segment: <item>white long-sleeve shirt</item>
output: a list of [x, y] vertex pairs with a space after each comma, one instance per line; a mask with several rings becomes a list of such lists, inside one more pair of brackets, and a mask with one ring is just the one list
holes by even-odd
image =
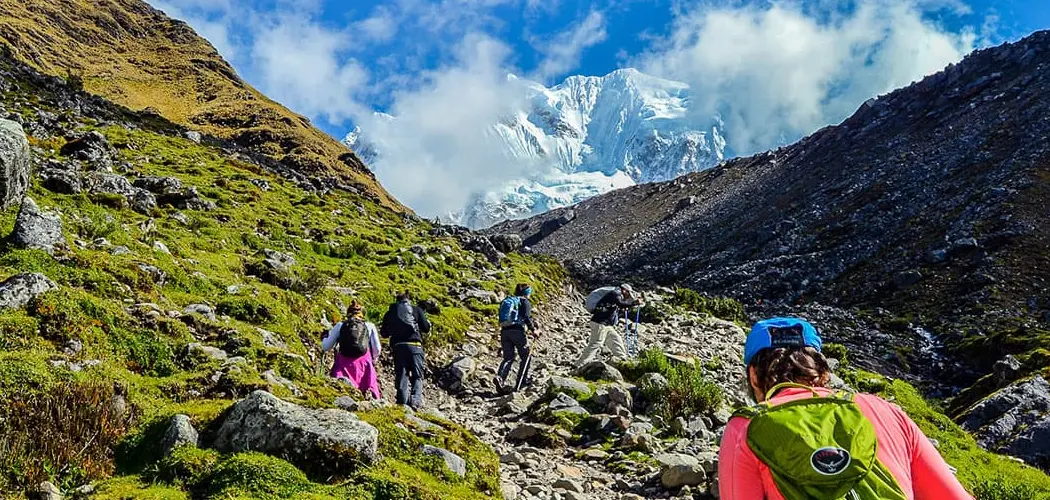
[[[366, 328], [369, 333], [369, 340], [370, 350], [373, 360], [378, 359], [380, 355], [381, 349], [377, 327], [372, 322], [366, 322]], [[327, 351], [338, 345], [340, 331], [343, 323], [339, 322], [333, 326], [328, 335], [322, 341], [322, 347], [323, 351]]]

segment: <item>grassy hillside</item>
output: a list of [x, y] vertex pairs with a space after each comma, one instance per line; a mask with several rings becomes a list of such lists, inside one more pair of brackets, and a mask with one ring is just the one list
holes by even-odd
[[[208, 451], [186, 452], [160, 462], [157, 442], [172, 414], [185, 413], [203, 430], [235, 400], [258, 388], [307, 406], [330, 407], [337, 396], [353, 392], [324, 376], [315, 351], [324, 318], [335, 321], [353, 297], [366, 303], [369, 318], [377, 321], [397, 290], [411, 290], [418, 299], [432, 299], [440, 311], [431, 315], [436, 330], [426, 339], [435, 363], [444, 345], [460, 340], [474, 324], [491, 320], [495, 305], [455, 299], [449, 289], [506, 290], [521, 279], [535, 284], [539, 300], [562, 285], [563, 271], [553, 260], [511, 255], [501, 270], [481, 256], [464, 250], [456, 239], [432, 237], [429, 223], [395, 212], [365, 195], [336, 190], [321, 197], [226, 151], [182, 138], [178, 127], [159, 119], [114, 108], [110, 115], [122, 117], [106, 124], [60, 105], [71, 100], [69, 89], [40, 79], [18, 80], [10, 90], [0, 93], [0, 105], [31, 127], [45, 116], [58, 117], [56, 126], [73, 134], [94, 130], [102, 133], [115, 150], [117, 170], [130, 179], [152, 176], [173, 176], [217, 206], [212, 210], [182, 210], [162, 205], [145, 215], [132, 210], [121, 196], [99, 193], [58, 194], [44, 188], [34, 174], [29, 194], [42, 208], [60, 212], [67, 249], [49, 253], [4, 245], [0, 250], [0, 280], [21, 272], [41, 272], [61, 286], [20, 309], [0, 310], [0, 491], [14, 494], [49, 479], [66, 489], [97, 481], [98, 498], [323, 498], [473, 498], [499, 492], [495, 453], [459, 427], [443, 421], [441, 432], [417, 434], [401, 412], [387, 408], [359, 414], [381, 430], [382, 461], [339, 483], [308, 477], [284, 461], [252, 454], [224, 456]], [[416, 451], [423, 442], [458, 452], [471, 463], [466, 479], [454, 478], [432, 461], [421, 459]], [[42, 163], [72, 161], [58, 154], [66, 139], [48, 134], [30, 139], [37, 171]], [[227, 362], [189, 355], [185, 348], [192, 342], [220, 348], [241, 360]], [[296, 263], [281, 271], [259, 271], [266, 250], [292, 255]], [[16, 209], [0, 214], [0, 234], [12, 232]], [[16, 63], [0, 61], [0, 72], [21, 76]], [[186, 310], [200, 303], [215, 312], [215, 317]]]
[[340, 177], [376, 198], [381, 205], [401, 211], [407, 210], [386, 193], [359, 159], [340, 143], [311, 125], [309, 121], [267, 98], [242, 80], [214, 48], [183, 22], [170, 19], [141, 0], [29, 0], [0, 0], [0, 46], [8, 48], [15, 57], [48, 74], [75, 77], [89, 91], [135, 110], [151, 109], [175, 123], [234, 142], [275, 159], [291, 169], [304, 175]]

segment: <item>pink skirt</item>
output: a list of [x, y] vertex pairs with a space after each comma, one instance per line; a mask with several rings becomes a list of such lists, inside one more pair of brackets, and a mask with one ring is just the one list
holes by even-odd
[[332, 377], [346, 380], [356, 387], [363, 393], [367, 394], [371, 393], [376, 400], [381, 399], [376, 370], [370, 353], [356, 358], [345, 357], [336, 350], [335, 361], [330, 373]]

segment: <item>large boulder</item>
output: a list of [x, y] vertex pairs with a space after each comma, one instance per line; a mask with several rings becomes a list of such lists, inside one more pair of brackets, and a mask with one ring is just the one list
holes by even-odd
[[477, 364], [475, 360], [469, 356], [460, 356], [442, 370], [439, 380], [439, 384], [446, 390], [454, 393], [459, 392], [465, 389], [467, 384], [477, 370]]
[[507, 253], [517, 252], [521, 250], [523, 246], [523, 241], [522, 237], [516, 234], [497, 234], [489, 237], [489, 239], [493, 245], [498, 251], [506, 254]]
[[30, 165], [30, 152], [28, 140], [22, 127], [16, 122], [0, 119], [0, 209], [6, 209], [20, 202], [25, 193], [28, 186]]
[[959, 419], [964, 429], [974, 434], [981, 445], [987, 449], [1015, 456], [1044, 469], [1050, 467], [1050, 385], [1045, 378], [1038, 376], [1017, 382], [986, 398], [966, 411]]
[[213, 447], [222, 452], [258, 451], [287, 460], [307, 472], [320, 474], [345, 475], [359, 464], [372, 464], [377, 458], [379, 431], [370, 424], [360, 421], [354, 414], [338, 409], [310, 409], [286, 402], [264, 391], [256, 391], [233, 406], [216, 433]]
[[62, 220], [56, 213], [42, 211], [31, 198], [26, 197], [23, 201], [15, 223], [14, 230], [10, 237], [12, 244], [17, 247], [31, 249], [40, 249], [52, 254], [56, 246], [61, 246], [64, 242], [62, 234]]
[[53, 289], [57, 288], [57, 284], [42, 274], [38, 273], [22, 273], [11, 277], [0, 284], [0, 309], [17, 308], [25, 307], [32, 299]]

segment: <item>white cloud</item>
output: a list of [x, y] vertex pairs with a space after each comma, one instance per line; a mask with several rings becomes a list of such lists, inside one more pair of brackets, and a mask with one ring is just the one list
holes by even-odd
[[399, 22], [391, 11], [384, 7], [379, 7], [371, 16], [362, 21], [356, 23], [356, 29], [365, 35], [369, 40], [379, 42], [386, 42], [392, 39], [397, 35]]
[[[670, 35], [652, 51], [636, 59], [645, 71], [690, 83], [693, 90], [695, 110], [702, 114], [721, 113], [728, 129], [726, 134], [734, 153], [745, 154], [772, 147], [844, 118], [869, 97], [903, 86], [958, 60], [974, 47], [975, 37], [971, 32], [951, 33], [926, 20], [919, 5], [909, 0], [877, 0], [859, 4], [849, 13], [804, 11], [792, 4], [776, 3], [764, 6], [703, 6], [681, 13], [675, 21]], [[939, 2], [948, 6], [959, 2]]]
[[538, 51], [544, 56], [543, 60], [536, 71], [537, 78], [544, 81], [552, 77], [559, 76], [578, 67], [583, 51], [606, 40], [607, 35], [605, 27], [606, 23], [604, 15], [597, 11], [592, 11], [578, 24], [544, 42], [536, 43]]
[[251, 53], [253, 72], [258, 86], [271, 97], [299, 112], [311, 117], [322, 117], [330, 123], [341, 123], [363, 111], [355, 96], [365, 90], [369, 80], [368, 71], [359, 63], [347, 55], [353, 40], [349, 33], [331, 30], [305, 19], [289, 16], [264, 21], [257, 31]]
[[460, 209], [473, 194], [499, 186], [511, 180], [526, 176], [535, 166], [517, 162], [506, 155], [502, 142], [491, 135], [490, 126], [521, 107], [524, 94], [514, 80], [508, 80], [506, 70], [510, 49], [502, 43], [484, 35], [470, 34], [456, 47], [454, 60], [448, 66], [423, 74], [423, 84], [414, 89], [397, 92], [390, 110], [394, 120], [378, 116], [361, 120], [361, 125], [382, 155], [374, 167], [381, 182], [396, 196], [421, 214], [432, 216]]

